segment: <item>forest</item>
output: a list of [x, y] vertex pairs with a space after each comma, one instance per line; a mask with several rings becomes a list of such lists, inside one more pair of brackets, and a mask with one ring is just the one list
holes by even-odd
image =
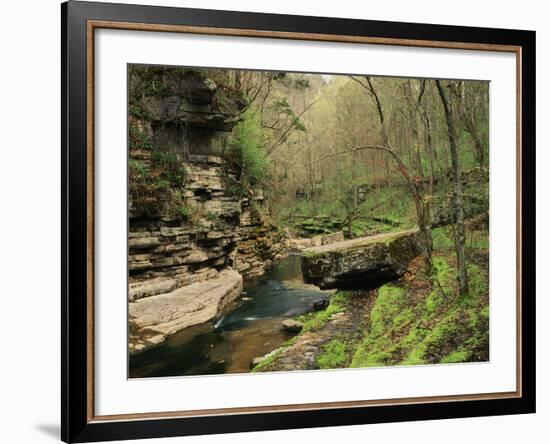
[[[135, 377], [194, 374], [472, 362], [489, 360], [489, 82], [476, 81], [279, 72], [134, 66], [129, 69], [129, 122], [130, 374]], [[203, 317], [187, 307], [197, 303], [218, 308]], [[165, 322], [162, 311], [164, 306], [182, 313], [176, 321]], [[212, 283], [219, 281], [231, 289], [223, 292]]]

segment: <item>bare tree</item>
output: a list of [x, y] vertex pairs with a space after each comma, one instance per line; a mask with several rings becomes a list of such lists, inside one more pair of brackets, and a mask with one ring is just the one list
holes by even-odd
[[[484, 167], [486, 159], [485, 153], [486, 149], [479, 125], [481, 119], [476, 117], [476, 110], [482, 110], [484, 115], [486, 106], [485, 94], [480, 94], [477, 90], [471, 91], [472, 87], [467, 88], [464, 81], [449, 83], [449, 88], [453, 95], [457, 100], [457, 104], [456, 109], [458, 113], [458, 117], [463, 127], [469, 135], [473, 143], [475, 157], [481, 169]], [[478, 99], [482, 100], [481, 104]]]
[[467, 267], [465, 251], [465, 238], [464, 215], [462, 196], [462, 189], [461, 172], [456, 139], [456, 133], [453, 112], [444, 89], [440, 80], [435, 80], [436, 85], [443, 106], [447, 124], [449, 143], [451, 156], [453, 183], [452, 208], [455, 227], [455, 244], [457, 260], [459, 293], [462, 295], [468, 294], [468, 284]]
[[417, 180], [411, 175], [400, 157], [392, 147], [386, 126], [383, 108], [378, 94], [377, 93], [372, 80], [369, 76], [364, 76], [364, 80], [354, 76], [350, 77], [362, 86], [374, 100], [376, 107], [379, 120], [380, 136], [383, 145], [357, 147], [353, 151], [368, 149], [373, 149], [385, 152], [392, 158], [397, 165], [398, 170], [406, 181], [415, 205], [416, 215], [420, 234], [422, 255], [424, 262], [424, 268], [426, 273], [431, 275], [433, 267], [431, 254], [433, 244], [430, 225], [429, 206], [423, 197], [422, 188], [422, 180]]

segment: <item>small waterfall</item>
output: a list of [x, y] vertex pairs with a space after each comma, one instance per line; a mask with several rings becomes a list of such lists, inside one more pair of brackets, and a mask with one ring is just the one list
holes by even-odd
[[214, 321], [213, 327], [215, 330], [219, 328], [225, 318], [225, 315], [223, 315]]

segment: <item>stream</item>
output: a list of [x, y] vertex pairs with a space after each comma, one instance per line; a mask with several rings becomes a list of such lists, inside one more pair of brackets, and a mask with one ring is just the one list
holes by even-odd
[[129, 363], [129, 377], [133, 378], [236, 373], [249, 372], [252, 359], [267, 354], [292, 336], [280, 328], [284, 319], [294, 317], [311, 311], [314, 301], [328, 298], [327, 293], [303, 283], [300, 253], [291, 253], [269, 271], [261, 276], [245, 281], [244, 290], [240, 297], [226, 309], [224, 315], [208, 323], [190, 327], [168, 337], [166, 341], [158, 346], [130, 356]]

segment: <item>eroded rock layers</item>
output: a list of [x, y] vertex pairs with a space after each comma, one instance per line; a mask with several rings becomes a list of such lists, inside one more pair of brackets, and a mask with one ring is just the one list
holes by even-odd
[[278, 252], [276, 231], [262, 216], [263, 196], [235, 191], [236, 173], [225, 155], [232, 128], [238, 121], [245, 102], [227, 86], [229, 80], [219, 76], [214, 80], [201, 71], [148, 67], [132, 67], [130, 71], [129, 136], [129, 236], [128, 240], [130, 351], [136, 351], [164, 340], [165, 336], [186, 327], [207, 321], [219, 315], [226, 305], [237, 297], [242, 289], [242, 278], [262, 273], [272, 262]]

